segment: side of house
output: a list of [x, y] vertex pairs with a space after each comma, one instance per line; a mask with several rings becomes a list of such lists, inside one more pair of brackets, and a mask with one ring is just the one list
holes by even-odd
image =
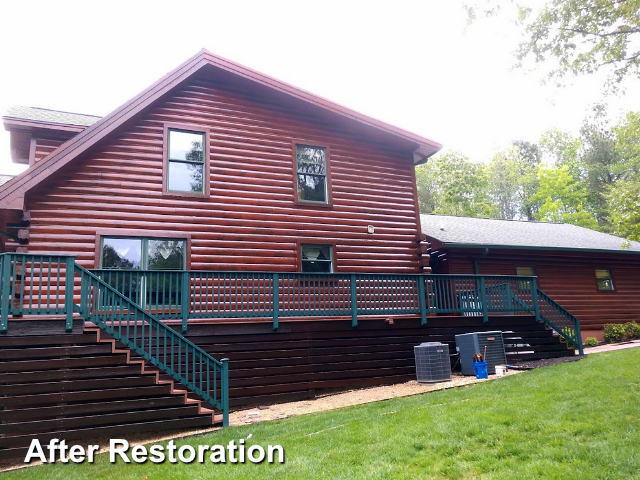
[[583, 337], [596, 336], [602, 339], [602, 328], [607, 323], [640, 322], [640, 244], [572, 225], [467, 218], [432, 215], [422, 215], [422, 228], [431, 243], [433, 273], [446, 274], [516, 275], [536, 276], [539, 288], [579, 319]]
[[[161, 96], [47, 178], [24, 191], [24, 210], [29, 212], [30, 224], [23, 227], [27, 240], [22, 243], [23, 251], [75, 255], [80, 264], [89, 268], [117, 268], [211, 270], [361, 272], [416, 273], [421, 271], [420, 230], [414, 176], [414, 153], [420, 146], [415, 142], [362, 124], [358, 119], [307, 105], [285, 93], [275, 92], [217, 66], [207, 65]], [[63, 147], [42, 159], [44, 146], [40, 133], [31, 137], [32, 165], [52, 160]], [[19, 119], [20, 110], [5, 119], [5, 128], [13, 129], [31, 119]], [[18, 248], [18, 243], [7, 242], [7, 252]]]

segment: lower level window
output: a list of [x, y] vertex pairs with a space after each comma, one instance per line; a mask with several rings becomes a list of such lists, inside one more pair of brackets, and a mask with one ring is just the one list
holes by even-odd
[[608, 269], [596, 269], [595, 273], [597, 284], [599, 290], [610, 291], [614, 290], [614, 288], [610, 272]]
[[185, 270], [186, 240], [166, 239], [103, 237], [101, 252], [101, 269], [129, 269], [152, 270]]
[[100, 256], [100, 264], [101, 270], [97, 273], [105, 282], [133, 301], [145, 307], [152, 309], [171, 308], [181, 304], [181, 271], [185, 270], [186, 260], [186, 240], [180, 239], [147, 238], [125, 237], [102, 237]]
[[320, 273], [329, 273], [333, 272], [333, 265], [332, 246], [328, 245], [323, 245], [301, 244], [301, 272]]
[[520, 267], [516, 267], [516, 272], [517, 276], [535, 276], [535, 274], [534, 267], [530, 266], [518, 266]]

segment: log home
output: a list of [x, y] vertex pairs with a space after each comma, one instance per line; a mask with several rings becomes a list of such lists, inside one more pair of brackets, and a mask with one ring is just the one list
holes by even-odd
[[531, 277], [432, 276], [420, 221], [413, 168], [441, 149], [438, 143], [368, 117], [203, 50], [105, 118], [28, 108], [14, 108], [2, 119], [11, 135], [13, 161], [30, 164], [25, 172], [0, 187], [0, 223], [4, 252], [0, 257], [0, 331], [1, 367], [0, 455], [17, 454], [36, 434], [41, 440], [64, 433], [65, 438], [191, 428], [227, 421], [230, 406], [310, 398], [318, 391], [398, 382], [415, 378], [413, 345], [432, 340], [448, 342], [455, 363], [454, 334], [480, 330], [504, 330], [511, 360], [574, 354], [573, 346], [581, 348], [578, 326], [570, 315], [545, 316]]
[[602, 328], [607, 323], [640, 322], [640, 243], [572, 225], [547, 222], [532, 222], [471, 218], [437, 215], [422, 215], [422, 229], [430, 243], [433, 273], [445, 274], [514, 275], [535, 276], [541, 289], [580, 320], [583, 337], [594, 336], [602, 340]]

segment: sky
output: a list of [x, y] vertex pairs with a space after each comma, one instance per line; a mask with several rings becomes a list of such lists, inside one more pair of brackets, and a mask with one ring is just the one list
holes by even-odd
[[[514, 140], [535, 141], [552, 126], [575, 134], [593, 103], [605, 101], [613, 119], [628, 110], [640, 110], [640, 91], [604, 98], [601, 78], [585, 77], [562, 89], [540, 84], [543, 72], [512, 69], [520, 32], [507, 17], [484, 19], [469, 27], [462, 1], [415, 1], [261, 1], [121, 1], [97, 2], [53, 1], [6, 2], [0, 20], [0, 112], [4, 113], [13, 104], [97, 115], [108, 114], [202, 48], [386, 122], [442, 143], [445, 150], [456, 150], [479, 162], [490, 160], [493, 152], [507, 147]], [[0, 173], [19, 173], [24, 167], [11, 164], [8, 132], [0, 131]]]

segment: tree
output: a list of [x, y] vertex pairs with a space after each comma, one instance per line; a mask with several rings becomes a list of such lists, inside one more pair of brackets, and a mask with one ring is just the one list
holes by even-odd
[[534, 215], [538, 220], [565, 223], [567, 223], [598, 230], [598, 224], [593, 213], [588, 211], [588, 192], [585, 185], [571, 175], [567, 165], [558, 167], [546, 168], [541, 166], [538, 171], [539, 185], [538, 189], [532, 199], [540, 203], [539, 211]]
[[517, 11], [517, 23], [522, 26], [526, 37], [517, 50], [518, 63], [521, 67], [528, 58], [539, 64], [544, 64], [550, 67], [549, 77], [558, 80], [567, 74], [582, 75], [604, 70], [610, 73], [610, 86], [613, 90], [625, 77], [640, 78], [640, 0], [550, 0], [539, 10], [535, 11], [529, 6], [532, 2], [522, 4], [515, 0], [508, 2], [493, 0], [472, 0], [466, 7], [471, 23], [479, 15], [492, 16], [503, 10], [506, 5], [515, 6]]
[[578, 153], [581, 147], [582, 143], [579, 137], [574, 138], [572, 135], [554, 128], [547, 131], [542, 135], [538, 143], [541, 152], [547, 163], [556, 166], [561, 166], [566, 165], [576, 178], [580, 175], [579, 158]]
[[485, 166], [473, 163], [464, 156], [455, 152], [449, 152], [440, 155], [423, 165], [416, 168], [416, 177], [420, 207], [422, 213], [429, 213], [475, 217], [495, 215], [496, 209], [491, 203], [487, 193], [488, 180]]
[[586, 120], [580, 131], [582, 144], [579, 156], [581, 171], [581, 176], [587, 185], [588, 198], [591, 208], [595, 213], [600, 226], [605, 227], [609, 220], [608, 208], [606, 203], [605, 194], [614, 183], [621, 178], [619, 171], [619, 158], [616, 148], [616, 138], [603, 115], [601, 108], [597, 108], [592, 118]]
[[506, 219], [523, 219], [532, 220], [537, 209], [537, 205], [531, 200], [537, 188], [537, 168], [540, 163], [541, 157], [540, 150], [537, 145], [524, 141], [515, 141], [512, 148], [495, 154], [488, 167], [489, 183], [489, 194], [499, 211], [499, 217]]
[[618, 159], [618, 163], [615, 169], [615, 173], [623, 178], [637, 178], [640, 173], [640, 112], [628, 112], [624, 120], [618, 125], [613, 128], [616, 141], [615, 147]]
[[516, 158], [518, 154], [517, 149], [511, 149], [506, 152], [499, 152], [495, 154], [488, 167], [489, 183], [489, 193], [499, 212], [499, 218], [510, 219], [518, 218], [521, 210], [521, 206], [520, 197], [518, 193], [520, 189], [520, 177], [519, 166]]
[[604, 195], [609, 209], [612, 232], [617, 235], [633, 240], [640, 240], [640, 112], [629, 112], [624, 121], [613, 129], [616, 139], [616, 150], [619, 160], [614, 172], [618, 175], [619, 180], [610, 186]]
[[612, 233], [619, 236], [633, 240], [640, 241], [640, 181], [636, 180], [622, 180], [611, 187], [608, 192], [606, 197], [610, 206]]
[[529, 38], [519, 46], [518, 56], [520, 60], [531, 57], [538, 63], [555, 61], [550, 75], [557, 78], [569, 73], [577, 75], [590, 74], [607, 67], [613, 67], [613, 82], [618, 83], [628, 76], [640, 78], [640, 45], [637, 41], [640, 37], [640, 0], [552, 0], [546, 4], [536, 17], [531, 18], [532, 9], [520, 9], [522, 22]]

